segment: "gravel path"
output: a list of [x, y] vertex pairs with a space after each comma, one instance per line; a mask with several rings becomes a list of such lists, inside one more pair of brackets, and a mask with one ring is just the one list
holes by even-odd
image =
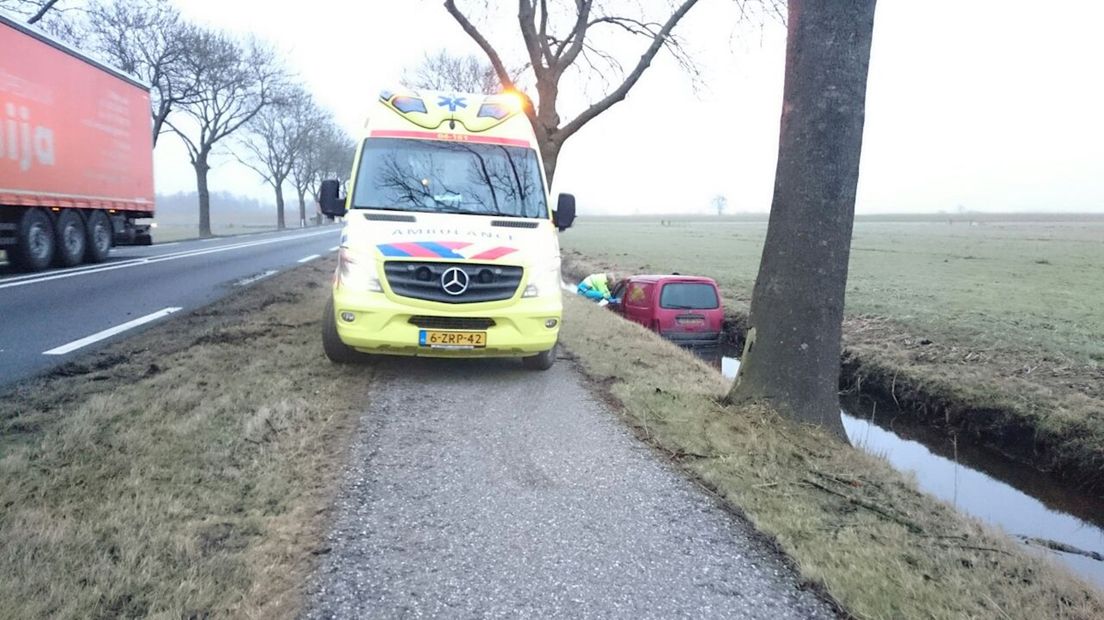
[[376, 391], [362, 421], [352, 461], [348, 466], [326, 558], [311, 583], [306, 618], [534, 617], [545, 618], [832, 618], [832, 611], [812, 593], [797, 588], [798, 578], [746, 523], [723, 510], [715, 500], [641, 444], [586, 388], [574, 368], [563, 362], [545, 373], [523, 371], [516, 361], [459, 362], [397, 358], [380, 362]]

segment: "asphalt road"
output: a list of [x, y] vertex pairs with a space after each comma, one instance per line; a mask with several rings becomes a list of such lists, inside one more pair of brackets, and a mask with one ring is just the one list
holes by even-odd
[[297, 265], [312, 256], [322, 257], [335, 250], [340, 241], [340, 226], [177, 242], [143, 247], [116, 247], [106, 263], [25, 274], [0, 266], [0, 385], [8, 384], [52, 368], [80, 354], [125, 337], [174, 313], [206, 305], [236, 288]]
[[815, 595], [798, 587], [798, 576], [745, 522], [734, 516], [639, 441], [586, 389], [576, 371], [563, 360], [549, 372], [527, 372], [515, 361], [450, 361], [396, 358], [380, 360], [369, 407], [364, 414], [338, 501], [328, 554], [311, 582], [306, 618], [811, 618], [833, 617], [832, 611]]

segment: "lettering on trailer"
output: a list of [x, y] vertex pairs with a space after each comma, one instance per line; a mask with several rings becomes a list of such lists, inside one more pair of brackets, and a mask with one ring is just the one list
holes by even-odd
[[17, 162], [21, 171], [28, 171], [34, 163], [43, 166], [55, 166], [54, 132], [51, 128], [41, 125], [33, 125], [29, 108], [9, 102], [4, 105], [3, 124], [0, 128], [0, 159], [7, 159]]

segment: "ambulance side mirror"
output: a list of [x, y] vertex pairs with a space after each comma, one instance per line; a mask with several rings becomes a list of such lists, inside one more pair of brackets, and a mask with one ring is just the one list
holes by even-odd
[[340, 198], [340, 182], [336, 179], [328, 179], [322, 181], [318, 197], [320, 208], [323, 214], [332, 217], [341, 217], [346, 214], [345, 201]]
[[571, 227], [576, 216], [576, 211], [575, 198], [572, 194], [562, 193], [558, 195], [557, 208], [553, 213], [553, 223], [561, 232]]

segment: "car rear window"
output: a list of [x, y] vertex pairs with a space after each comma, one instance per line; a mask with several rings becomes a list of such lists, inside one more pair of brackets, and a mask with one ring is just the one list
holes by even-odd
[[713, 309], [719, 306], [716, 290], [711, 284], [703, 283], [668, 283], [662, 289], [660, 301], [660, 306], [665, 309]]

